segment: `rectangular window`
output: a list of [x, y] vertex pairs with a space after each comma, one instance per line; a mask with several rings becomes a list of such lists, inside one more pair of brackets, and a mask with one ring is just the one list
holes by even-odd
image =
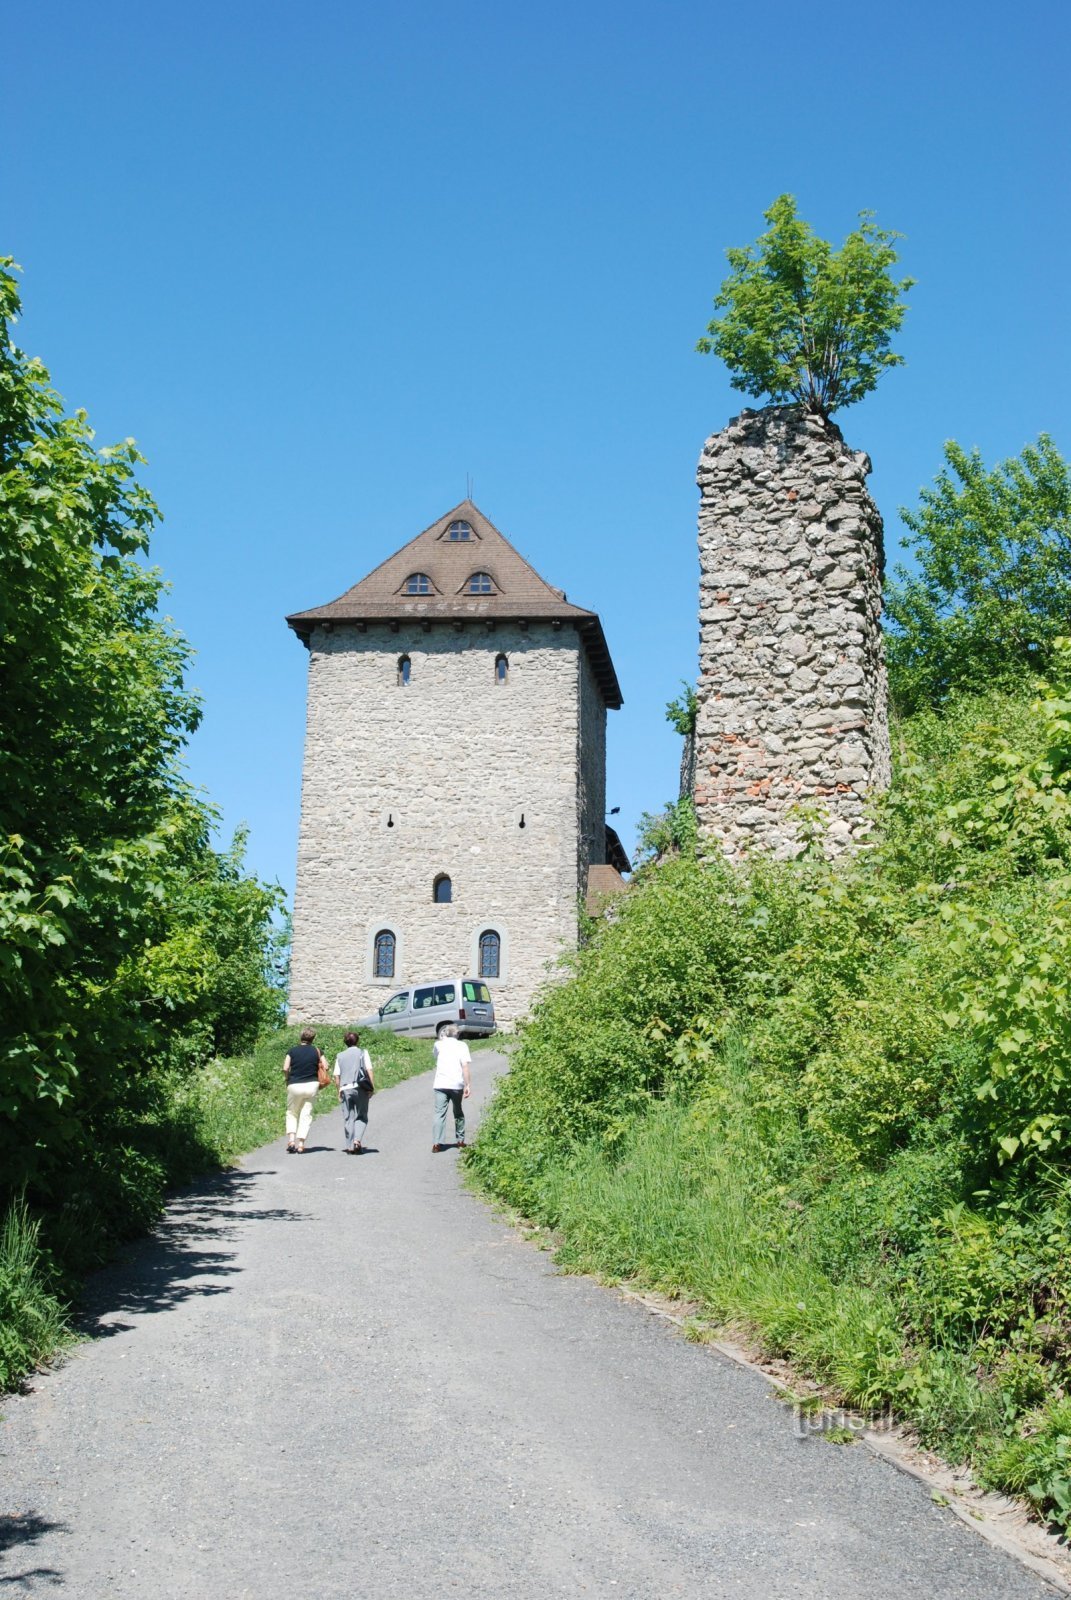
[[450, 985], [437, 987], [434, 992], [434, 1004], [438, 1006], [451, 1004], [455, 1003], [456, 993], [454, 986]]
[[414, 994], [413, 1005], [414, 1010], [428, 1008], [435, 1004], [435, 991], [432, 987], [417, 989]]
[[464, 999], [469, 1002], [477, 1002], [485, 1004], [491, 1004], [491, 994], [486, 984], [465, 980], [462, 986]]

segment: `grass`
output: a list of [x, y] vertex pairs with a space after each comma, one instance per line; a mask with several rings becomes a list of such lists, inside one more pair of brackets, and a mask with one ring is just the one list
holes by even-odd
[[[50, 1219], [49, 1250], [42, 1247], [39, 1223], [20, 1200], [11, 1205], [0, 1227], [0, 1393], [16, 1388], [25, 1377], [71, 1341], [68, 1312], [82, 1274], [109, 1257], [119, 1240], [150, 1229], [163, 1206], [167, 1186], [175, 1187], [231, 1163], [245, 1153], [284, 1135], [285, 1089], [281, 1066], [288, 1050], [299, 1041], [299, 1028], [284, 1028], [264, 1038], [248, 1055], [211, 1061], [166, 1083], [149, 1119], [143, 1120], [138, 1131], [151, 1152], [137, 1168], [126, 1151], [121, 1225], [107, 1228], [101, 1189], [72, 1194]], [[361, 1040], [372, 1056], [377, 1092], [432, 1068], [432, 1043], [369, 1030]], [[343, 1025], [318, 1028], [316, 1042], [331, 1063], [343, 1046]], [[337, 1096], [330, 1088], [316, 1098], [314, 1110], [318, 1116], [337, 1107]], [[57, 1259], [65, 1264], [63, 1276], [55, 1269]]]
[[[211, 1151], [216, 1163], [223, 1166], [246, 1152], [283, 1135], [285, 1096], [282, 1064], [288, 1050], [299, 1042], [299, 1028], [287, 1027], [263, 1039], [251, 1054], [226, 1060], [213, 1060], [183, 1081], [177, 1090], [176, 1102], [195, 1125], [200, 1143]], [[431, 1041], [407, 1039], [384, 1031], [365, 1031], [361, 1042], [372, 1056], [377, 1092], [433, 1067]], [[315, 1041], [333, 1067], [334, 1056], [343, 1049], [344, 1026], [318, 1027]], [[338, 1102], [333, 1090], [318, 1095], [313, 1112], [320, 1116], [334, 1109]]]
[[[792, 1169], [800, 1157], [798, 1129], [790, 1119], [758, 1141], [742, 1079], [735, 1104], [714, 1114], [701, 1102], [665, 1099], [636, 1120], [624, 1145], [594, 1139], [538, 1166], [534, 1221], [554, 1230], [560, 1266], [698, 1304], [700, 1321], [728, 1329], [764, 1355], [783, 1358], [834, 1401], [871, 1414], [891, 1406], [911, 1418], [923, 1443], [939, 1447], [954, 1460], [983, 1455], [994, 1443], [1001, 1419], [1001, 1396], [971, 1349], [906, 1348], [901, 1289], [878, 1255], [859, 1252], [844, 1272], [830, 1267], [829, 1220], [791, 1198]], [[487, 1187], [482, 1155], [478, 1139], [467, 1164], [477, 1186]]]
[[0, 1229], [0, 1391], [16, 1388], [26, 1373], [70, 1341], [71, 1335], [64, 1307], [53, 1291], [48, 1266], [38, 1243], [39, 1225], [31, 1219], [22, 1201], [12, 1204]]

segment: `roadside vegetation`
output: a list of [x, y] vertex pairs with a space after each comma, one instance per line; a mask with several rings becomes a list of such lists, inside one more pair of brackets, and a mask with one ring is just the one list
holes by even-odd
[[[247, 1053], [188, 1064], [153, 1078], [153, 1100], [144, 1098], [126, 1113], [114, 1134], [117, 1150], [113, 1162], [97, 1171], [84, 1171], [49, 1204], [30, 1207], [21, 1196], [10, 1201], [0, 1228], [0, 1391], [16, 1387], [28, 1372], [71, 1342], [69, 1312], [83, 1274], [111, 1258], [118, 1243], [148, 1231], [162, 1210], [168, 1192], [283, 1135], [285, 1092], [281, 1067], [287, 1051], [298, 1042], [299, 1028], [290, 1026], [269, 1032]], [[430, 1041], [405, 1039], [386, 1032], [365, 1032], [361, 1040], [372, 1056], [378, 1093], [411, 1076], [429, 1070], [433, 1063]], [[331, 1062], [343, 1046], [344, 1026], [317, 1028], [316, 1042]], [[313, 1108], [317, 1117], [337, 1109], [337, 1094], [329, 1087], [319, 1094]]]
[[[689, 1298], [770, 1354], [788, 1358], [839, 1402], [909, 1420], [924, 1445], [972, 1466], [983, 1483], [1022, 1495], [1063, 1528], [1071, 1528], [1071, 653], [1057, 556], [1071, 529], [1068, 470], [1047, 441], [989, 475], [960, 451], [946, 457], [961, 486], [946, 472], [911, 525], [922, 544], [920, 569], [894, 585], [893, 687], [902, 707], [894, 722], [895, 784], [875, 808], [871, 843], [851, 859], [826, 862], [814, 837], [797, 861], [733, 866], [697, 852], [679, 806], [648, 826], [649, 864], [575, 957], [570, 979], [541, 998], [468, 1159], [477, 1182], [557, 1235], [562, 1264]], [[976, 626], [972, 606], [985, 607], [992, 622]], [[1008, 484], [1020, 499], [1008, 516]]]
[[[20, 310], [16, 268], [0, 259], [0, 886], [0, 1388], [10, 1387], [65, 1339], [66, 1313], [82, 1274], [154, 1222], [168, 1189], [282, 1132], [281, 1058], [297, 1034], [279, 1034], [287, 973], [281, 892], [244, 869], [242, 833], [222, 849], [216, 840], [217, 814], [184, 775], [180, 759], [201, 708], [183, 680], [191, 649], [160, 610], [167, 586], [147, 557], [159, 510], [138, 478], [142, 461], [132, 440], [100, 450], [84, 412], [67, 413], [42, 364], [19, 349], [13, 336]], [[375, 1049], [383, 1086], [430, 1063], [427, 1051], [393, 1041]], [[320, 1042], [334, 1049], [339, 1030], [324, 1029]]]

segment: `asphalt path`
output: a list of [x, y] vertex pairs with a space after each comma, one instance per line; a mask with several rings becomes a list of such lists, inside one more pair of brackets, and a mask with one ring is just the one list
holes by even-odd
[[[462, 1187], [456, 1150], [431, 1154], [431, 1081], [425, 1075], [374, 1099], [365, 1156], [344, 1156], [339, 1114], [316, 1121], [305, 1157], [285, 1156], [281, 1140], [173, 1201], [156, 1233], [91, 1284], [87, 1318], [96, 1337], [2, 1409], [0, 1447], [0, 1594], [91, 1600], [326, 1600], [330, 1597], [603, 1597], [665, 1600], [669, 1597], [926, 1597], [931, 1600], [1038, 1600], [1054, 1591], [933, 1503], [926, 1488], [860, 1448], [796, 1438], [792, 1417], [758, 1377], [695, 1345], [607, 1288], [556, 1272], [552, 1261]], [[474, 1118], [503, 1059], [483, 1051], [474, 1056]]]

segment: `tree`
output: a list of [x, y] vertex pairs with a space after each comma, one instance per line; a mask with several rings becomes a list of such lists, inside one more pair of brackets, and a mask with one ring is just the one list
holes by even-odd
[[917, 511], [900, 510], [909, 532], [904, 542], [918, 563], [917, 573], [900, 568], [886, 592], [887, 650], [893, 699], [905, 711], [942, 704], [953, 691], [980, 690], [1047, 671], [1056, 638], [1071, 633], [1071, 470], [1047, 435], [1040, 435], [1037, 444], [987, 470], [977, 449], [968, 452], [952, 440], [944, 448], [945, 463], [932, 487], [922, 489]]
[[778, 402], [796, 401], [823, 418], [870, 393], [884, 369], [904, 363], [902, 357], [890, 350], [891, 336], [900, 330], [906, 310], [903, 297], [914, 283], [909, 277], [895, 282], [889, 271], [899, 258], [892, 242], [901, 236], [875, 227], [871, 212], [860, 212], [860, 225], [837, 252], [797, 215], [795, 197], [784, 193], [763, 215], [771, 227], [754, 245], [725, 252], [732, 270], [713, 302], [725, 315], [710, 322], [696, 349], [720, 356], [732, 373], [733, 388]]
[[666, 719], [675, 730], [685, 738], [694, 737], [697, 714], [697, 693], [695, 687], [686, 680], [681, 679], [681, 693], [667, 703], [665, 709]]
[[[179, 755], [201, 712], [182, 678], [190, 647], [158, 611], [164, 580], [144, 559], [159, 510], [136, 476], [142, 460], [132, 440], [98, 451], [84, 411], [67, 416], [43, 366], [17, 349], [9, 332], [21, 309], [13, 262], [0, 257], [0, 800], [0, 1197], [29, 1181], [36, 1200], [78, 1188], [80, 1168], [126, 1156], [117, 1116], [135, 1119], [153, 1083], [189, 1060], [191, 1038], [203, 1054], [253, 1032], [271, 1004], [266, 970], [277, 891], [241, 875], [239, 854], [217, 855], [210, 843], [214, 815], [182, 774]], [[136, 1187], [117, 1169], [115, 1188]]]

